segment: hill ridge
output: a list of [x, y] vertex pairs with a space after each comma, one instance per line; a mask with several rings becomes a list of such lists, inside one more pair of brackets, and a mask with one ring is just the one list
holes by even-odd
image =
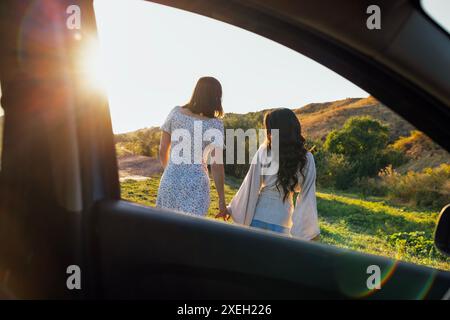
[[[298, 108], [292, 108], [302, 124], [302, 133], [308, 141], [323, 142], [332, 130], [340, 129], [349, 118], [357, 116], [369, 116], [387, 125], [390, 133], [389, 142], [393, 143], [402, 138], [407, 138], [413, 135], [415, 128], [409, 123], [380, 102], [372, 96], [362, 98], [349, 98], [319, 103], [310, 103]], [[449, 154], [424, 135], [406, 140], [409, 143], [397, 144], [405, 154], [412, 155], [412, 150], [422, 150], [422, 152], [416, 151], [411, 163], [403, 167], [405, 171], [409, 169], [419, 171], [427, 165], [434, 166], [448, 158]], [[244, 129], [255, 128], [262, 128], [262, 121], [265, 113], [275, 108], [265, 108], [261, 110], [244, 113], [226, 113], [223, 120], [226, 128], [240, 128]], [[159, 140], [159, 127], [151, 127], [136, 130], [132, 132], [115, 135], [117, 142], [128, 142], [134, 139], [145, 140], [152, 139], [152, 142], [144, 141], [145, 149], [152, 148], [148, 155], [156, 154]]]

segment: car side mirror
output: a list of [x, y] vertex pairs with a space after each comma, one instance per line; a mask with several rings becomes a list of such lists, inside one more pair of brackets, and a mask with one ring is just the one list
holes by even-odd
[[437, 225], [435, 231], [434, 237], [434, 241], [435, 245], [440, 252], [450, 257], [450, 204], [449, 204], [443, 208], [439, 216]]

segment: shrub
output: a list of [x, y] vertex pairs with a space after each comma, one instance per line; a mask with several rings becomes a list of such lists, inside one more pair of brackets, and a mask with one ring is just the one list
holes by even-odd
[[161, 135], [160, 129], [155, 127], [153, 128], [147, 128], [138, 130], [134, 132], [129, 133], [119, 134], [115, 136], [116, 144], [116, 151], [118, 156], [127, 155], [140, 155], [154, 157], [158, 156], [159, 143]]
[[317, 183], [320, 187], [329, 188], [346, 189], [350, 187], [355, 179], [355, 175], [351, 164], [347, 161], [343, 155], [325, 152], [326, 151], [321, 151], [316, 153], [315, 158], [316, 165]]
[[440, 149], [438, 145], [437, 145], [427, 136], [423, 133], [417, 130], [411, 131], [409, 136], [405, 137], [401, 137], [396, 141], [392, 145], [393, 148], [409, 155], [413, 158], [417, 158], [424, 152], [436, 151]]
[[415, 207], [426, 207], [439, 209], [448, 204], [450, 197], [450, 164], [443, 164], [436, 168], [427, 168], [420, 172], [416, 172], [410, 171], [403, 176], [390, 167], [388, 167], [380, 173], [380, 180], [381, 188], [385, 188], [388, 196], [391, 200]]
[[321, 180], [326, 183], [340, 189], [353, 189], [357, 180], [366, 177], [373, 177], [377, 175], [379, 170], [390, 164], [397, 165], [403, 163], [405, 159], [399, 151], [388, 146], [388, 135], [389, 131], [387, 126], [369, 117], [352, 117], [347, 120], [342, 129], [333, 131], [328, 135], [324, 144], [324, 152], [323, 157], [329, 157], [322, 162], [329, 165], [329, 169], [325, 164], [321, 169], [326, 169], [328, 181]]
[[386, 186], [381, 183], [381, 179], [377, 177], [363, 177], [361, 178], [357, 178], [355, 182], [355, 190], [357, 190], [359, 194], [360, 193], [366, 196], [368, 195], [373, 196], [386, 196], [388, 191], [386, 187]]
[[425, 232], [419, 231], [413, 232], [401, 232], [392, 234], [387, 237], [388, 244], [397, 249], [398, 254], [402, 256], [407, 255], [419, 258], [444, 259], [442, 258], [446, 258], [438, 252], [434, 245], [433, 240], [426, 235]]
[[352, 160], [357, 159], [370, 153], [374, 153], [377, 154], [385, 149], [388, 143], [388, 127], [375, 120], [370, 117], [350, 117], [345, 123], [342, 129], [332, 131], [327, 137], [324, 146], [326, 150], [332, 153], [342, 154], [347, 158]]

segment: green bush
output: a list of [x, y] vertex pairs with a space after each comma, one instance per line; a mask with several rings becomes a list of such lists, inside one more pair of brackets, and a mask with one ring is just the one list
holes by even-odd
[[[225, 132], [228, 129], [242, 129], [244, 132], [249, 129], [263, 129], [263, 118], [264, 112], [255, 112], [243, 115], [230, 113], [223, 119]], [[232, 161], [226, 157], [226, 150], [224, 150], [224, 158], [225, 164], [224, 168], [226, 175], [232, 176], [238, 178], [244, 178], [248, 171], [250, 165], [249, 164], [254, 155], [249, 153], [249, 142], [247, 137], [245, 143], [245, 155], [246, 157], [245, 164], [237, 164], [237, 158], [238, 142], [236, 136], [233, 141], [234, 145], [234, 158]], [[233, 146], [226, 146], [231, 148]], [[259, 143], [263, 143], [260, 140]], [[227, 164], [228, 161], [231, 164]], [[229, 144], [229, 141], [226, 142]]]
[[116, 144], [116, 151], [118, 156], [130, 154], [135, 155], [140, 155], [152, 157], [157, 157], [158, 155], [159, 143], [161, 135], [160, 129], [155, 127], [153, 128], [149, 128], [141, 129], [131, 133], [119, 134], [115, 136]]
[[388, 143], [388, 136], [389, 130], [387, 126], [378, 121], [368, 116], [363, 117], [351, 117], [345, 122], [343, 128], [339, 130], [334, 130], [328, 134], [324, 146], [327, 151], [334, 153], [341, 154], [351, 159], [356, 159], [367, 154], [369, 152], [379, 153], [380, 151], [384, 150]]
[[355, 178], [352, 169], [351, 164], [347, 161], [343, 155], [331, 153], [321, 150], [315, 154], [316, 170], [316, 175], [317, 185], [323, 188], [329, 188], [346, 189], [352, 182]]
[[400, 152], [388, 146], [388, 138], [389, 130], [387, 126], [369, 117], [352, 117], [347, 120], [342, 129], [333, 131], [328, 135], [324, 144], [323, 152], [321, 161], [322, 167], [326, 172], [324, 177], [321, 177], [320, 182], [330, 187], [335, 187], [339, 189], [353, 189], [357, 180], [366, 177], [373, 177], [377, 175], [379, 170], [390, 164], [398, 165], [404, 162], [404, 157]]
[[416, 231], [414, 232], [401, 232], [393, 234], [388, 236], [387, 239], [388, 244], [395, 248], [400, 256], [406, 255], [418, 258], [443, 259], [446, 258], [439, 253], [434, 245], [433, 240], [429, 237], [422, 231]]

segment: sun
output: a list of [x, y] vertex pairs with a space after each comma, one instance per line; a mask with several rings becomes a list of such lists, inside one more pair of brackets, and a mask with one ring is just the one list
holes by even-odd
[[91, 39], [81, 40], [86, 42], [82, 45], [80, 57], [80, 69], [81, 73], [82, 81], [89, 89], [98, 91], [102, 93], [107, 93], [107, 81], [105, 63], [105, 59], [102, 58], [102, 53], [100, 45], [97, 39], [93, 38]]

